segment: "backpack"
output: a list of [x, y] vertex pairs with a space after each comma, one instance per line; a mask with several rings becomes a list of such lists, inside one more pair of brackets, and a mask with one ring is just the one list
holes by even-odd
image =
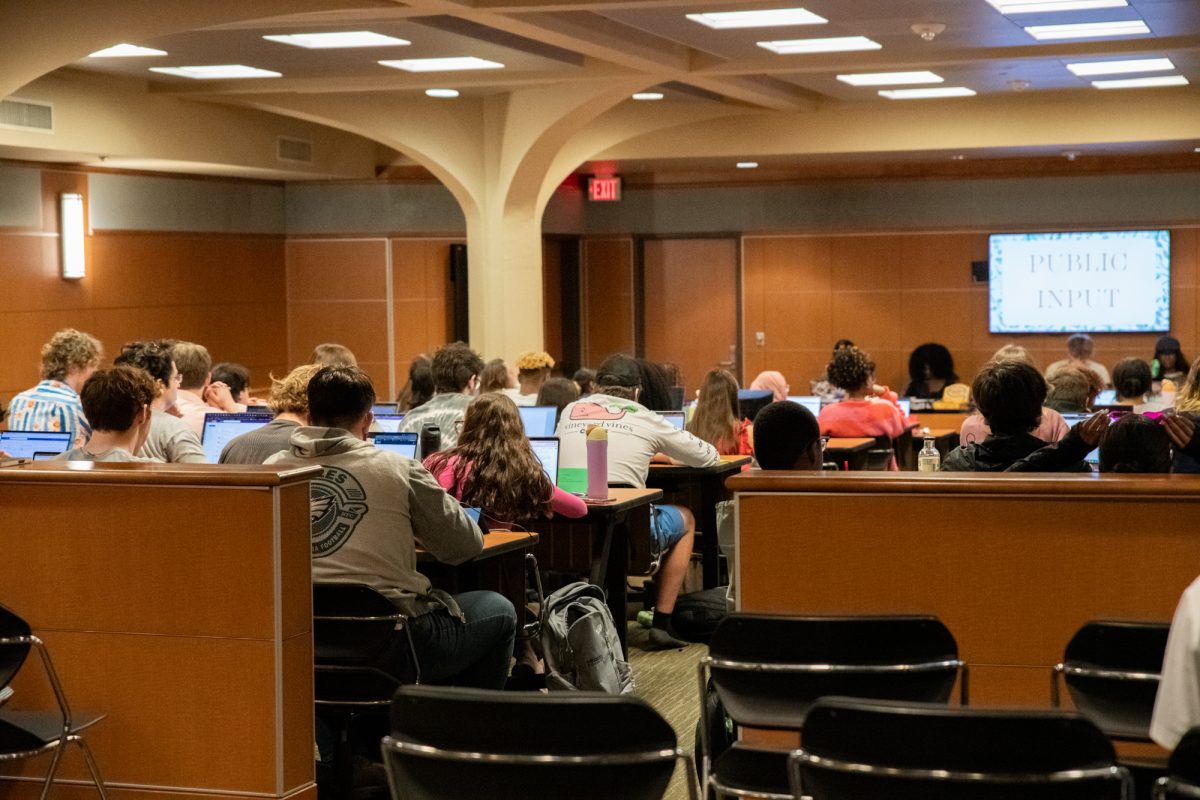
[[728, 587], [722, 586], [689, 593], [678, 597], [672, 616], [672, 626], [680, 637], [690, 642], [707, 643], [711, 638], [718, 624], [728, 614], [727, 595]]
[[624, 659], [617, 630], [600, 588], [583, 582], [575, 582], [561, 588], [547, 597], [543, 611], [542, 640], [547, 671], [546, 684], [550, 690], [569, 690], [601, 691], [613, 694], [624, 694], [633, 691], [633, 679], [630, 665]]

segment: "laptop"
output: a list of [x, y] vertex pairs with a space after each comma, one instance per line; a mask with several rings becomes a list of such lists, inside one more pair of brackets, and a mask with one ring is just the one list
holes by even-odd
[[398, 413], [398, 403], [392, 402], [377, 402], [372, 407], [372, 413], [376, 415], [384, 414], [387, 415], [393, 415]]
[[685, 411], [665, 411], [659, 413], [662, 417], [670, 422], [678, 430], [683, 430], [685, 426]]
[[1112, 406], [1117, 404], [1117, 394], [1115, 389], [1106, 389], [1099, 392], [1094, 402], [1093, 406]]
[[18, 431], [8, 430], [0, 433], [0, 450], [15, 458], [22, 458], [34, 460], [46, 460], [44, 456], [40, 458], [38, 456], [49, 453], [52, 457], [67, 451], [72, 444], [72, 434], [68, 432], [50, 432]]
[[[1062, 416], [1068, 427], [1072, 428], [1088, 419], [1092, 415], [1085, 413], [1063, 413]], [[1099, 457], [1099, 451], [1097, 447], [1084, 457], [1084, 461], [1090, 465], [1094, 471], [1098, 471]]]
[[911, 413], [911, 398], [899, 398], [897, 402], [902, 413], [907, 418]]
[[271, 413], [248, 413], [206, 413], [202, 434], [202, 446], [208, 463], [217, 464], [222, 451], [227, 443], [234, 438], [262, 427], [272, 421]]
[[394, 433], [398, 432], [405, 415], [401, 413], [397, 413], [393, 411], [393, 413], [374, 413], [374, 426], [377, 427], [379, 432], [385, 432]]
[[415, 432], [387, 432], [381, 431], [369, 433], [371, 441], [379, 448], [397, 453], [406, 458], [415, 459], [419, 435]]
[[531, 437], [529, 441], [534, 453], [538, 458], [551, 482], [556, 486], [558, 485], [558, 474], [560, 439], [553, 437]]
[[819, 415], [821, 407], [821, 401], [820, 397], [813, 395], [808, 396], [788, 396], [788, 400], [803, 406], [811, 412], [814, 417]]
[[531, 438], [540, 437], [550, 437], [554, 436], [557, 420], [557, 408], [553, 406], [519, 406], [518, 408], [527, 437]]

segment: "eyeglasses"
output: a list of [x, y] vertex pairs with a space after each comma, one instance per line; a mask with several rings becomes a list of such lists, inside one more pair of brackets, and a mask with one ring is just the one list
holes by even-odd
[[181, 385], [182, 381], [182, 374], [178, 372], [171, 376], [170, 382], [177, 385]]

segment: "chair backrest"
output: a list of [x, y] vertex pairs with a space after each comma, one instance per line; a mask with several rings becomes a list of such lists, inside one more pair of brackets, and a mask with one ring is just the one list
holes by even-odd
[[[677, 754], [674, 730], [651, 706], [636, 697], [584, 692], [537, 694], [426, 686], [402, 686], [392, 703], [392, 735], [385, 740], [384, 754], [395, 796], [413, 800], [498, 797], [514, 800], [561, 797], [582, 798], [661, 798], [670, 780]], [[402, 795], [394, 787], [403, 786]]]
[[1168, 622], [1148, 622], [1099, 620], [1086, 623], [1068, 642], [1063, 662], [1059, 667], [1075, 707], [1112, 737], [1149, 741], [1149, 728], [1170, 626]]
[[[0, 690], [8, 685], [24, 663], [31, 646], [28, 642], [15, 642], [8, 644], [0, 644]], [[0, 604], [0, 640], [28, 637], [32, 634], [30, 627], [24, 620], [9, 609]]]
[[710, 643], [710, 669], [713, 683], [729, 716], [738, 724], [764, 728], [801, 729], [809, 706], [820, 697], [833, 695], [935, 702], [946, 702], [951, 695], [960, 667], [956, 642], [944, 624], [934, 616], [821, 616], [801, 617], [731, 614], [719, 624]]
[[1094, 724], [1078, 713], [1063, 711], [985, 710], [937, 705], [827, 698], [812, 706], [804, 731], [802, 748], [791, 756], [790, 771], [793, 791], [820, 800], [885, 796], [893, 800], [941, 798], [1020, 798], [1024, 800], [1122, 797], [1128, 789], [1128, 773], [1117, 765], [1112, 743]]
[[1164, 798], [1188, 798], [1194, 800], [1200, 796], [1200, 726], [1189, 730], [1182, 738], [1171, 754], [1168, 764], [1168, 776], [1160, 781]]
[[313, 586], [315, 694], [318, 703], [350, 703], [373, 702], [384, 706], [401, 681], [412, 679], [412, 674], [395, 675], [388, 672], [395, 649], [394, 631], [404, 619], [390, 599], [366, 585], [350, 583], [320, 583]]

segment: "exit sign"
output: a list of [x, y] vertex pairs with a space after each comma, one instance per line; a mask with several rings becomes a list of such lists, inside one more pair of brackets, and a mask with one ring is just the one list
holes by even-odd
[[591, 177], [588, 182], [588, 198], [594, 202], [615, 202], [621, 200], [621, 179], [618, 175], [610, 177]]

